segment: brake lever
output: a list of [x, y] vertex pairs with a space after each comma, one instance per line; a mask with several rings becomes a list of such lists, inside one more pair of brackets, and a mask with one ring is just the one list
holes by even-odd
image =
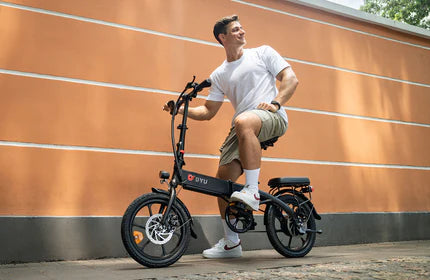
[[195, 83], [196, 76], [194, 75], [193, 75], [193, 80], [191, 82], [187, 83], [186, 89], [192, 88], [196, 88], [194, 87], [198, 84]]

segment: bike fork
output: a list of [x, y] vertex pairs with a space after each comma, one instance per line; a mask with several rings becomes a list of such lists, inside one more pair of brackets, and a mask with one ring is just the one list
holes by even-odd
[[165, 225], [166, 221], [166, 220], [174, 202], [176, 198], [176, 188], [172, 186], [170, 186], [170, 196], [168, 205], [166, 210], [162, 218], [161, 223], [163, 225]]

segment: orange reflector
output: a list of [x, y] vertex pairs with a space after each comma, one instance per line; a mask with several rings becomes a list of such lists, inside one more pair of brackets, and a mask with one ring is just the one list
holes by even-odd
[[133, 234], [133, 235], [135, 239], [136, 244], [138, 244], [142, 241], [144, 236], [142, 232], [138, 231], [134, 231]]

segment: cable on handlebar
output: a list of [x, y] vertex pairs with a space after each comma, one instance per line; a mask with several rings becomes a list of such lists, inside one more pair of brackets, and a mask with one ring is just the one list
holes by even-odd
[[[179, 162], [176, 146], [174, 134], [175, 121], [175, 117], [179, 110], [179, 109], [186, 100], [191, 101], [191, 99], [196, 97], [198, 92], [199, 92], [204, 88], [211, 86], [211, 80], [207, 79], [199, 84], [194, 82], [196, 77], [197, 76], [193, 76], [193, 80], [187, 84], [185, 88], [179, 96], [176, 102], [168, 102], [169, 109], [173, 105], [173, 112], [171, 112], [172, 116], [171, 124], [171, 128], [172, 146], [176, 164], [180, 163]], [[194, 89], [187, 94], [186, 93], [187, 89]]]

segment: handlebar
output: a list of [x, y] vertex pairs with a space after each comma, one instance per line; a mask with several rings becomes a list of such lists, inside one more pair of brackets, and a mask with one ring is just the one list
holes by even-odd
[[210, 87], [211, 85], [211, 81], [210, 79], [206, 79], [195, 87], [195, 91], [196, 93], [201, 91], [204, 88]]
[[[194, 76], [192, 81], [188, 83], [187, 84], [185, 88], [178, 98], [176, 102], [172, 100], [171, 100], [166, 104], [169, 108], [170, 114], [173, 115], [173, 111], [177, 113], [180, 107], [187, 98], [191, 101], [191, 99], [196, 97], [198, 92], [199, 92], [205, 88], [210, 87], [211, 85], [211, 80], [207, 79], [203, 81], [199, 84], [194, 82], [195, 80], [195, 76]], [[189, 89], [193, 89], [192, 91], [187, 94], [184, 93]]]
[[[195, 75], [192, 81], [188, 83], [185, 88], [179, 96], [176, 102], [172, 100], [167, 103], [169, 109], [172, 116], [171, 121], [171, 132], [172, 146], [175, 159], [175, 168], [174, 172], [181, 180], [181, 175], [179, 171], [185, 163], [183, 159], [184, 155], [185, 139], [185, 135], [187, 127], [188, 105], [191, 100], [196, 97], [198, 92], [207, 87], [211, 87], [211, 82], [209, 78], [205, 80], [199, 84], [194, 82], [195, 80]], [[182, 104], [185, 104], [184, 108], [184, 112], [182, 122], [178, 127], [180, 130], [179, 142], [175, 145], [175, 137], [174, 133], [175, 123], [175, 118]], [[188, 89], [192, 89], [190, 92], [186, 93]]]

